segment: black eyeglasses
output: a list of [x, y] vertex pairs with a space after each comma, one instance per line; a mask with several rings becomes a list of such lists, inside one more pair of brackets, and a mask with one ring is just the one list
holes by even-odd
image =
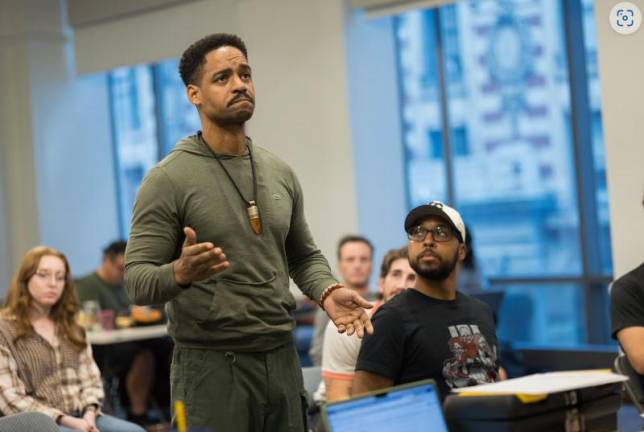
[[407, 234], [409, 240], [417, 242], [421, 242], [425, 240], [429, 232], [432, 234], [432, 238], [437, 242], [445, 242], [449, 241], [454, 237], [454, 233], [451, 229], [443, 225], [439, 225], [431, 229], [428, 229], [421, 226], [416, 226], [410, 229]]

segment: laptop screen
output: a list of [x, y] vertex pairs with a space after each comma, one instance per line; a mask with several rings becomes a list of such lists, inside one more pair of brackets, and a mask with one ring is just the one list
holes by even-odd
[[448, 432], [443, 415], [441, 404], [433, 381], [424, 380], [417, 383], [386, 389], [375, 394], [330, 404], [326, 406], [326, 415], [327, 423], [331, 432], [360, 431], [379, 432], [383, 431], [412, 432], [428, 431], [437, 432]]

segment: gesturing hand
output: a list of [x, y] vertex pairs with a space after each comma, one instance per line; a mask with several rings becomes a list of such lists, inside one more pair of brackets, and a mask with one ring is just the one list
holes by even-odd
[[192, 228], [184, 227], [185, 240], [182, 247], [181, 256], [173, 263], [173, 267], [175, 280], [179, 285], [187, 285], [193, 282], [204, 280], [224, 270], [230, 266], [222, 249], [209, 242], [196, 243], [196, 233]]
[[356, 333], [359, 338], [363, 338], [365, 329], [369, 334], [373, 334], [373, 327], [365, 308], [369, 309], [373, 307], [370, 303], [359, 295], [356, 291], [343, 287], [331, 292], [329, 296], [324, 301], [323, 307], [338, 329], [338, 332], [342, 333], [346, 331], [349, 336]]

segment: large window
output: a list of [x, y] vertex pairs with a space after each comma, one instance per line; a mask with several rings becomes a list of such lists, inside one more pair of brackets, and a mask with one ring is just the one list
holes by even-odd
[[395, 18], [402, 96], [403, 141], [405, 146], [409, 207], [435, 199], [447, 201], [460, 210], [473, 235], [475, 254], [487, 289], [504, 290], [505, 298], [499, 319], [501, 337], [515, 341], [561, 344], [608, 342], [606, 282], [610, 280], [611, 268], [605, 168], [592, 0], [467, 0], [438, 8], [409, 12]]
[[137, 190], [145, 174], [163, 157], [170, 152], [178, 140], [196, 132], [200, 127], [197, 111], [186, 99], [185, 88], [179, 77], [177, 69], [177, 60], [172, 59], [157, 64], [118, 68], [109, 73], [109, 77], [115, 145], [120, 224], [122, 236], [127, 236], [131, 213]]

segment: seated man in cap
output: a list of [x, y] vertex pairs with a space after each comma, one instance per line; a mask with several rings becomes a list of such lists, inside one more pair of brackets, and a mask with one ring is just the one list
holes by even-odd
[[497, 344], [493, 314], [489, 306], [456, 290], [456, 284], [459, 268], [466, 254], [464, 243], [466, 232], [461, 216], [456, 210], [437, 201], [415, 208], [406, 216], [405, 225], [408, 237], [408, 253], [411, 266], [417, 274], [415, 285], [381, 306], [372, 320], [374, 327], [374, 335], [366, 335], [359, 354], [352, 386], [354, 395], [391, 386], [430, 378], [435, 380], [443, 398], [453, 388], [493, 382], [499, 379]]

